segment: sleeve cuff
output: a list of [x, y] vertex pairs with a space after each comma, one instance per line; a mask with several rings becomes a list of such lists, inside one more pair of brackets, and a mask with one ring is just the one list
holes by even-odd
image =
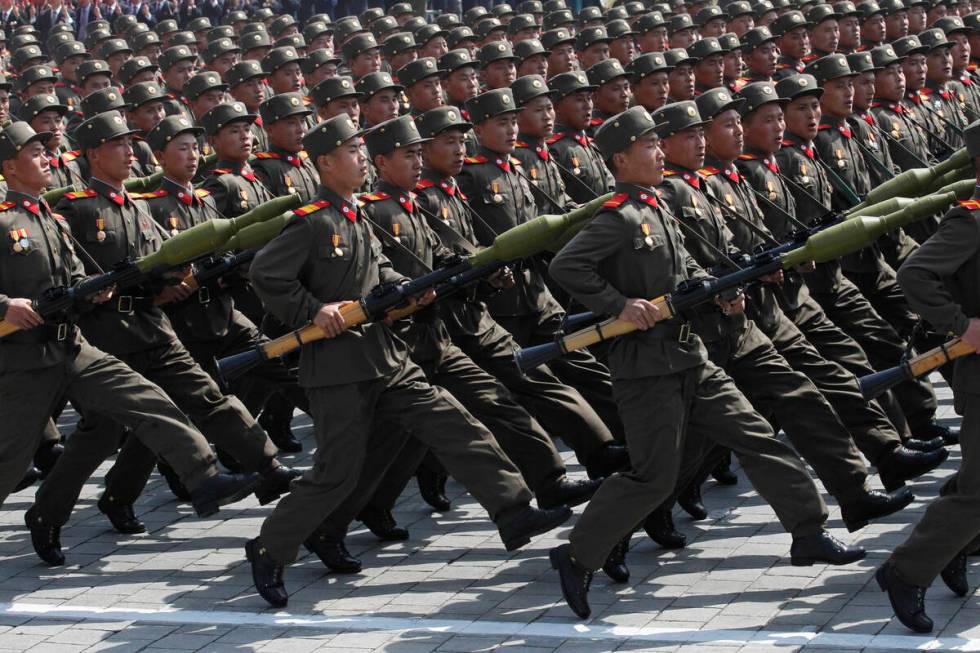
[[962, 336], [966, 331], [969, 325], [970, 320], [965, 314], [959, 313], [955, 318], [951, 330], [958, 336]]

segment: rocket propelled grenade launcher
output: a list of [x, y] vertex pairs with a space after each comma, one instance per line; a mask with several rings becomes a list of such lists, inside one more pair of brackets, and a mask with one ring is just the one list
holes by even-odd
[[944, 161], [929, 168], [917, 168], [908, 170], [885, 182], [868, 193], [862, 202], [853, 208], [852, 212], [860, 210], [893, 197], [915, 197], [928, 190], [931, 184], [947, 173], [959, 170], [971, 164], [971, 160], [965, 148], [961, 148]]
[[[86, 279], [74, 287], [51, 288], [41, 297], [34, 300], [34, 310], [46, 320], [53, 318], [72, 307], [76, 301], [82, 300], [113, 286], [120, 289], [137, 285], [151, 277], [198, 260], [217, 251], [237, 234], [239, 230], [276, 216], [302, 202], [297, 195], [289, 195], [269, 201], [236, 218], [212, 220], [199, 224], [164, 241], [159, 250], [135, 261], [122, 261], [113, 270]], [[20, 330], [12, 324], [4, 320], [0, 322], [0, 338]]]
[[[465, 285], [491, 274], [509, 262], [534, 255], [546, 249], [569, 229], [590, 219], [611, 194], [607, 194], [565, 214], [540, 216], [497, 235], [492, 245], [470, 256], [449, 258], [444, 265], [421, 277], [397, 284], [381, 284], [366, 296], [345, 305], [340, 309], [347, 326], [354, 326], [386, 318], [391, 310], [408, 305], [412, 299], [443, 284]], [[324, 339], [326, 333], [312, 322], [305, 326], [247, 351], [219, 360], [217, 366], [222, 381], [227, 384], [265, 361], [292, 353], [306, 344]], [[392, 317], [402, 317], [412, 311], [400, 311]]]
[[[925, 196], [900, 210], [883, 217], [859, 216], [801, 233], [797, 240], [746, 257], [742, 268], [719, 278], [708, 280], [691, 280], [680, 285], [673, 293], [649, 300], [660, 309], [663, 320], [671, 319], [685, 310], [712, 299], [724, 292], [739, 287], [762, 276], [810, 262], [828, 262], [874, 243], [880, 236], [904, 225], [948, 207], [957, 198], [953, 192]], [[553, 342], [518, 350], [514, 355], [518, 366], [524, 372], [566, 354], [637, 330], [634, 324], [611, 317], [593, 326], [557, 339]], [[574, 316], [576, 320], [588, 320], [588, 313]]]
[[875, 399], [904, 381], [917, 379], [937, 369], [946, 363], [961, 357], [976, 353], [974, 348], [959, 338], [955, 338], [940, 346], [925, 352], [910, 359], [903, 359], [898, 366], [859, 378], [859, 382], [862, 394], [867, 401]]

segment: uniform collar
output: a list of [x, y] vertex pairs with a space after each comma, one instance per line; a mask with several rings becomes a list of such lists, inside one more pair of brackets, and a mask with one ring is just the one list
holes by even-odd
[[407, 191], [384, 180], [380, 180], [376, 190], [386, 193], [409, 213], [413, 213], [415, 208], [414, 203], [414, 196], [411, 191]]
[[741, 183], [742, 178], [735, 165], [734, 161], [730, 162], [726, 162], [709, 154], [706, 154], [705, 163], [705, 167], [716, 169], [718, 173], [724, 176], [733, 183], [737, 184]]
[[677, 177], [681, 178], [689, 185], [697, 190], [702, 190], [704, 181], [703, 177], [698, 172], [671, 162], [665, 161], [664, 166], [665, 170], [671, 170], [675, 172]]
[[128, 194], [125, 190], [119, 190], [102, 180], [93, 176], [90, 181], [90, 188], [119, 206], [122, 206], [128, 202], [131, 203]]
[[492, 163], [506, 172], [510, 172], [512, 168], [511, 158], [511, 154], [502, 154], [491, 150], [481, 145], [479, 149], [479, 154], [485, 157], [489, 163]]
[[178, 200], [187, 205], [199, 204], [200, 200], [193, 191], [193, 189], [189, 189], [168, 177], [164, 176], [161, 184], [161, 188], [178, 199]]
[[235, 162], [224, 160], [219, 160], [216, 165], [216, 169], [227, 169], [232, 173], [243, 177], [250, 181], [255, 181], [255, 176], [251, 168], [247, 162]]
[[280, 159], [285, 161], [296, 167], [300, 167], [302, 164], [302, 158], [300, 152], [292, 152], [280, 147], [271, 146], [270, 151], [280, 156]]
[[317, 200], [325, 200], [331, 205], [337, 208], [339, 212], [353, 222], [356, 222], [356, 217], [360, 213], [355, 200], [343, 198], [321, 184], [316, 197]]
[[44, 199], [36, 197], [17, 191], [8, 189], [6, 196], [6, 201], [15, 203], [20, 208], [22, 208], [40, 217], [44, 213], [50, 213], [50, 208]]
[[525, 143], [528, 148], [534, 150], [540, 159], [547, 161], [549, 158], [549, 151], [545, 139], [529, 136], [520, 132], [518, 135], [518, 141]]
[[442, 191], [451, 196], [455, 196], [458, 190], [454, 177], [444, 177], [430, 169], [424, 167], [422, 174], [422, 181], [428, 181], [434, 186], [439, 187]]
[[575, 130], [565, 125], [560, 124], [556, 124], [554, 130], [555, 134], [562, 133], [575, 140], [584, 147], [588, 145], [589, 140], [585, 130]]
[[641, 203], [656, 207], [658, 204], [657, 199], [658, 195], [656, 191], [651, 188], [630, 183], [620, 182], [616, 182], [614, 190], [615, 195], [626, 194], [629, 198]]

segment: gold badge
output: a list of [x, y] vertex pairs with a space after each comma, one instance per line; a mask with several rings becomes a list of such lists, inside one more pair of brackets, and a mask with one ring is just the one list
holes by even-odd
[[644, 240], [645, 244], [649, 247], [653, 246], [654, 241], [650, 233], [650, 224], [644, 223], [640, 225], [642, 231], [644, 235]]
[[179, 232], [178, 226], [179, 222], [178, 217], [172, 214], [168, 219], [168, 221], [171, 227], [171, 231], [170, 232], [171, 236], [176, 236]]
[[105, 220], [102, 218], [97, 218], [96, 222], [97, 230], [96, 238], [100, 243], [106, 239], [105, 224]]
[[338, 234], [334, 234], [331, 236], [331, 240], [334, 250], [334, 255], [338, 257], [342, 256], [344, 251], [340, 248], [341, 240], [341, 236]]

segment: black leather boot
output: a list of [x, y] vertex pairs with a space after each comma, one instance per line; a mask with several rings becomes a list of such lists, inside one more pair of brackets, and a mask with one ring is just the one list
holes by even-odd
[[41, 479], [46, 478], [64, 452], [64, 447], [59, 441], [49, 440], [42, 443], [37, 450], [34, 457], [34, 465], [41, 473]]
[[566, 506], [561, 506], [549, 509], [540, 509], [527, 506], [514, 516], [498, 524], [498, 531], [507, 551], [513, 551], [529, 543], [532, 537], [548, 532], [561, 525], [571, 517], [572, 513], [571, 509]]
[[576, 563], [571, 557], [569, 544], [564, 544], [551, 550], [549, 556], [552, 568], [558, 571], [563, 595], [568, 605], [577, 616], [583, 619], [589, 618], [591, 611], [587, 597], [593, 574]]
[[116, 531], [126, 534], [135, 534], [142, 533], [146, 531], [145, 525], [135, 515], [132, 505], [115, 502], [111, 496], [103, 495], [99, 500], [97, 504], [98, 509], [108, 518]]
[[731, 469], [731, 453], [728, 453], [711, 472], [711, 476], [720, 484], [729, 486], [738, 484], [738, 476]]
[[372, 507], [366, 507], [357, 517], [379, 540], [386, 541], [406, 541], [409, 537], [409, 530], [398, 526], [396, 521], [390, 511]]
[[908, 506], [915, 498], [911, 491], [905, 487], [899, 488], [887, 494], [876, 490], [867, 491], [857, 500], [840, 503], [843, 521], [849, 532], [854, 532], [863, 528], [871, 521], [894, 513]]
[[362, 569], [362, 564], [360, 560], [352, 556], [346, 548], [344, 540], [332, 541], [315, 534], [304, 540], [304, 547], [319, 558], [325, 566], [337, 573], [348, 574], [359, 573]]
[[962, 598], [969, 593], [969, 585], [967, 577], [967, 556], [965, 551], [960, 551], [944, 568], [941, 572], [941, 578], [950, 590]]
[[707, 518], [708, 514], [706, 507], [704, 506], [701, 494], [702, 480], [697, 478], [696, 481], [691, 483], [688, 487], [678, 494], [677, 501], [678, 505], [695, 520], [702, 520]]
[[630, 575], [629, 569], [626, 563], [626, 555], [628, 551], [632, 533], [628, 533], [627, 536], [618, 542], [608, 556], [606, 561], [602, 569], [611, 580], [616, 583], [624, 583], [628, 582]]
[[932, 451], [945, 447], [945, 441], [940, 437], [936, 437], [928, 440], [923, 440], [916, 438], [910, 438], [902, 443], [905, 447], [914, 451], [921, 451], [925, 452]]
[[865, 548], [846, 545], [826, 531], [822, 531], [813, 535], [801, 537], [794, 537], [791, 547], [791, 565], [796, 566], [811, 566], [815, 563], [825, 563], [833, 565], [841, 565], [853, 563], [866, 557], [866, 552]]
[[30, 532], [32, 545], [38, 556], [49, 566], [62, 566], [65, 562], [65, 557], [61, 549], [60, 536], [60, 525], [49, 524], [35, 514], [34, 506], [25, 513], [25, 523]]
[[39, 480], [41, 479], [41, 471], [32, 464], [27, 469], [24, 475], [12, 491], [14, 493], [19, 492], [31, 486]]
[[285, 589], [283, 579], [284, 566], [275, 561], [261, 544], [258, 537], [247, 542], [245, 548], [247, 560], [250, 562], [254, 586], [260, 595], [273, 607], [281, 608], [286, 606], [288, 602], [288, 595]]
[[627, 469], [630, 464], [627, 447], [613, 442], [609, 442], [593, 454], [586, 464], [587, 473], [590, 479], [599, 479], [607, 477], [616, 472]]
[[686, 546], [686, 535], [676, 530], [671, 513], [673, 502], [667, 501], [648, 515], [644, 522], [643, 527], [648, 536], [662, 547], [668, 549], [679, 549]]
[[433, 471], [424, 466], [420, 466], [416, 472], [416, 478], [422, 498], [435, 510], [439, 512], [445, 512], [450, 510], [452, 506], [450, 501], [445, 494], [445, 488], [448, 477], [444, 474]]
[[932, 632], [933, 622], [925, 612], [924, 600], [926, 588], [913, 585], [905, 582], [898, 577], [891, 563], [886, 562], [876, 571], [876, 580], [881, 590], [887, 592], [891, 604], [897, 618], [907, 627], [915, 632], [924, 633]]
[[882, 457], [877, 464], [877, 469], [882, 482], [886, 490], [890, 492], [901, 487], [905, 481], [911, 480], [931, 471], [943, 463], [950, 453], [944, 448], [928, 452], [914, 451], [900, 445]]
[[261, 479], [255, 490], [255, 494], [261, 505], [265, 505], [280, 498], [280, 496], [289, 492], [291, 481], [303, 475], [301, 472], [281, 464], [269, 467], [266, 471], [261, 473]]
[[603, 479], [593, 479], [572, 480], [564, 475], [536, 492], [536, 501], [539, 508], [551, 508], [563, 505], [570, 507], [576, 506], [588, 501], [598, 489]]
[[294, 407], [290, 401], [280, 392], [275, 392], [268, 399], [257, 421], [280, 451], [288, 453], [297, 453], [303, 450], [302, 443], [296, 439], [291, 429]]
[[191, 500], [198, 517], [206, 517], [217, 513], [220, 507], [236, 502], [246, 497], [254, 491], [262, 478], [257, 474], [218, 474], [209, 478], [191, 493]]

